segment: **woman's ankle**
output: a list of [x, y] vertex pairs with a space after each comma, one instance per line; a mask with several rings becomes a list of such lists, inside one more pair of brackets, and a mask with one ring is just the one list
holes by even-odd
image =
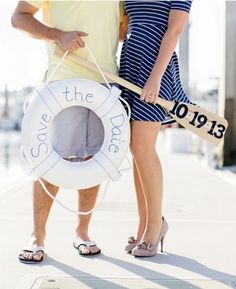
[[140, 241], [140, 239], [141, 241], [144, 234], [146, 226], [146, 223], [145, 225], [141, 224], [142, 225], [139, 225], [136, 237], [136, 240]]

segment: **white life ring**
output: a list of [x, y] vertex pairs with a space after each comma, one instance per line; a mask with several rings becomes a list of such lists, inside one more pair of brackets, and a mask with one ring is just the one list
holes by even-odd
[[[124, 159], [128, 149], [130, 138], [129, 120], [126, 112], [123, 106], [119, 100], [120, 91], [117, 87], [113, 86], [110, 90], [104, 86], [96, 82], [83, 79], [68, 79], [53, 82], [47, 85], [43, 84], [38, 88], [36, 88], [36, 95], [27, 109], [23, 119], [21, 132], [23, 149], [25, 155], [31, 169], [31, 174], [35, 180], [42, 177], [49, 182], [60, 187], [74, 189], [78, 189], [91, 187], [101, 183], [110, 177], [115, 182], [120, 176], [119, 168]], [[92, 110], [100, 118], [104, 128], [104, 141], [99, 151], [90, 159], [84, 162], [69, 162], [60, 157], [56, 151], [52, 147], [50, 139], [50, 128], [54, 119], [62, 110], [73, 106], [83, 106]]]

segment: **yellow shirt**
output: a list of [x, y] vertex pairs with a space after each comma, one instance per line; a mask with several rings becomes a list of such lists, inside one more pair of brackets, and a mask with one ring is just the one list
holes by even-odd
[[[30, 4], [43, 11], [43, 20], [45, 24], [59, 29], [65, 31], [82, 31], [88, 33], [88, 36], [83, 37], [84, 42], [86, 43], [93, 53], [97, 61], [101, 67], [117, 75], [116, 51], [117, 51], [119, 32], [119, 27], [122, 11], [122, 6], [119, 0], [113, 1], [68, 1], [48, 1], [26, 1]], [[94, 72], [66, 58], [63, 63], [54, 75], [51, 80], [57, 80], [76, 77], [94, 80], [100, 82], [104, 82], [99, 73]], [[49, 60], [48, 67], [48, 76], [51, 73], [60, 59], [54, 55], [56, 44], [51, 43], [47, 43]], [[79, 56], [92, 62], [92, 60], [86, 48], [80, 48], [73, 52]]]

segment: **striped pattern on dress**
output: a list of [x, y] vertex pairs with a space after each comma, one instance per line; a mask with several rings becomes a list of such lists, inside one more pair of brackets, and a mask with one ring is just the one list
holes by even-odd
[[[122, 48], [120, 66], [120, 76], [125, 79], [143, 88], [150, 74], [159, 52], [162, 39], [167, 29], [169, 14], [171, 9], [181, 10], [186, 12], [190, 12], [191, 1], [147, 1], [125, 1], [125, 6], [126, 12], [129, 18], [129, 27], [128, 32], [123, 44]], [[122, 95], [129, 103], [131, 108], [131, 120], [152, 121], [160, 121], [164, 123], [173, 122], [166, 110], [159, 106], [141, 101], [138, 95], [124, 88]], [[167, 100], [176, 100], [186, 102], [190, 102], [182, 88], [180, 80], [178, 58], [175, 51], [172, 57], [163, 76], [159, 96]]]

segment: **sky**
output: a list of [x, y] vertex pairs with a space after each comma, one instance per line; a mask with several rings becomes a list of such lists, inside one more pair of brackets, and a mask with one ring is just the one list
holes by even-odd
[[42, 41], [34, 39], [19, 31], [18, 31], [11, 26], [10, 18], [18, 2], [15, 0], [7, 0], [1, 2], [0, 17], [1, 21], [0, 30], [0, 89], [1, 91], [7, 82], [9, 89], [18, 89], [24, 86], [37, 84], [42, 78], [47, 62], [45, 51], [45, 45]]
[[[47, 63], [45, 44], [41, 41], [32, 38], [23, 33], [18, 31], [11, 27], [10, 19], [18, 0], [7, 0], [1, 2], [0, 17], [1, 21], [0, 30], [0, 91], [4, 89], [6, 83], [10, 89], [19, 89], [25, 86], [30, 85], [35, 86], [42, 79]], [[204, 88], [209, 84], [209, 79], [220, 76], [222, 66], [223, 54], [222, 50], [224, 21], [224, 0], [194, 0], [190, 16], [190, 82]]]
[[216, 78], [220, 78], [222, 75], [224, 59], [224, 50], [223, 48], [225, 44], [224, 38], [225, 8], [225, 0], [194, 0], [190, 16], [190, 38], [189, 42], [190, 48], [190, 80], [192, 84], [196, 83], [199, 88], [204, 89], [208, 89], [212, 82], [208, 79]]

